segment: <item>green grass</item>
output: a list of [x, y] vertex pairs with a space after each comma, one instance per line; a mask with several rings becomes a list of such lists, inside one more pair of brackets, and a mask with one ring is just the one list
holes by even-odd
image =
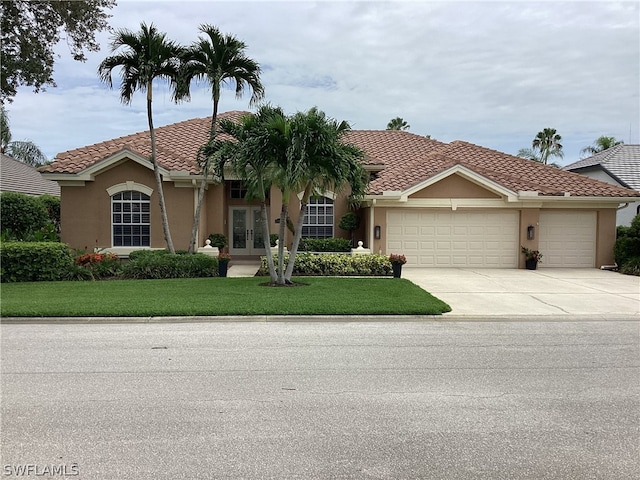
[[0, 295], [0, 313], [3, 317], [104, 316], [178, 316], [261, 315], [432, 315], [450, 311], [450, 307], [406, 279], [380, 278], [350, 278], [314, 277], [294, 278], [294, 281], [307, 285], [295, 287], [265, 287], [268, 277], [247, 278], [211, 278], [156, 280], [130, 280], [83, 282], [46, 282], [2, 284]]

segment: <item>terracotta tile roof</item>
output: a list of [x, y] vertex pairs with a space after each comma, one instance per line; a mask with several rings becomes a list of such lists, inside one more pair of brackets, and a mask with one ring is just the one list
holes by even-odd
[[[207, 142], [211, 121], [211, 117], [193, 119], [165, 126], [155, 128], [158, 164], [168, 170], [182, 170], [191, 173], [197, 173], [199, 169], [196, 163], [198, 149]], [[55, 173], [77, 173], [125, 149], [129, 150], [145, 158], [149, 158], [151, 154], [151, 144], [148, 130], [113, 139], [92, 145], [60, 153], [55, 158], [51, 165], [41, 168], [40, 172]], [[232, 111], [219, 114], [218, 119], [227, 119], [236, 121], [249, 112]]]
[[568, 192], [571, 196], [606, 197], [621, 197], [636, 196], [637, 192], [598, 181], [553, 167], [461, 141], [455, 141], [450, 144], [450, 149], [444, 154], [449, 158], [513, 191], [538, 191], [539, 195], [550, 196], [561, 196]]
[[583, 171], [587, 169], [602, 168], [615, 177], [620, 183], [636, 190], [640, 191], [640, 145], [631, 145], [621, 144], [608, 149], [585, 159], [573, 163], [564, 167], [565, 170], [577, 172]]
[[[538, 191], [540, 195], [561, 196], [568, 191], [572, 196], [619, 197], [640, 196], [638, 192], [597, 181], [553, 167], [461, 141], [455, 141], [448, 144], [403, 131], [377, 130], [354, 130], [347, 133], [346, 140], [366, 151], [364, 163], [378, 171], [369, 186], [369, 194], [380, 195], [385, 191], [404, 191], [456, 165], [461, 165], [513, 191]], [[180, 170], [197, 174], [196, 156], [199, 147], [207, 141], [211, 117], [194, 119], [156, 128], [159, 164], [168, 170]], [[54, 163], [40, 171], [55, 173], [77, 173], [127, 148], [143, 157], [150, 157], [149, 133], [145, 131], [62, 153], [56, 156]], [[232, 111], [220, 114], [219, 118], [237, 120], [249, 112]]]
[[56, 182], [44, 179], [35, 168], [19, 161], [9, 156], [2, 154], [0, 167], [0, 192], [14, 192], [37, 196], [46, 194], [60, 197], [60, 187]]

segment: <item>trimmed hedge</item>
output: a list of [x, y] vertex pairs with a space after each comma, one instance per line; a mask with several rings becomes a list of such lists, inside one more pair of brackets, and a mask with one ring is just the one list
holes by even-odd
[[637, 215], [633, 220], [630, 227], [618, 226], [617, 231], [618, 236], [614, 246], [614, 258], [622, 273], [634, 275], [638, 275], [638, 267], [640, 256], [640, 215]]
[[[299, 276], [388, 276], [392, 275], [392, 268], [388, 256], [375, 254], [369, 255], [361, 255], [353, 256], [342, 254], [336, 254], [326, 253], [316, 254], [305, 252], [300, 252], [296, 257], [293, 274]], [[261, 257], [261, 265], [258, 275], [269, 275], [269, 273], [266, 257]], [[288, 263], [289, 255], [287, 254], [284, 259], [285, 266]], [[277, 253], [274, 257], [274, 263], [277, 263]]]
[[218, 259], [201, 253], [191, 254], [171, 254], [166, 250], [141, 250], [130, 253], [129, 261], [122, 267], [122, 277], [132, 279], [159, 279], [212, 277], [218, 275]]
[[299, 247], [299, 251], [314, 252], [350, 252], [351, 248], [351, 242], [349, 239], [337, 238], [326, 238], [322, 239], [308, 238], [302, 238]]
[[49, 223], [49, 215], [45, 204], [39, 198], [12, 192], [5, 192], [0, 194], [0, 231], [5, 235], [18, 240], [24, 240], [24, 237], [34, 232], [44, 229]]
[[74, 266], [74, 254], [66, 244], [54, 242], [3, 242], [0, 244], [1, 282], [10, 282], [54, 281], [67, 279]]

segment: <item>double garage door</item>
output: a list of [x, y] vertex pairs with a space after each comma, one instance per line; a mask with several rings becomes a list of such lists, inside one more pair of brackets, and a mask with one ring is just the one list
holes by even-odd
[[[519, 211], [455, 211], [441, 212], [411, 209], [399, 209], [387, 211], [387, 253], [402, 253], [407, 256], [408, 266], [437, 267], [517, 268], [520, 255], [519, 226]], [[595, 263], [596, 212], [569, 212], [543, 211], [540, 215], [540, 221], [536, 233], [539, 237], [539, 249], [545, 256], [539, 267], [593, 267]]]

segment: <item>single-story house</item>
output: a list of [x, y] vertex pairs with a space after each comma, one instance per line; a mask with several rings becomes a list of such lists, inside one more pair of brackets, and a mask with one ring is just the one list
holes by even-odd
[[[628, 145], [620, 144], [598, 153], [592, 156], [578, 161], [564, 167], [565, 170], [582, 174], [588, 177], [608, 183], [640, 191], [640, 145]], [[640, 200], [632, 202], [617, 211], [617, 225], [629, 226], [634, 217], [640, 213]]]
[[[355, 237], [376, 253], [405, 253], [409, 266], [524, 268], [523, 245], [544, 253], [542, 267], [596, 267], [613, 263], [617, 207], [640, 198], [639, 192], [461, 141], [444, 143], [404, 131], [353, 130], [345, 139], [365, 151], [364, 167], [370, 174], [369, 190], [358, 212], [362, 221]], [[61, 189], [62, 240], [77, 248], [105, 247], [125, 255], [134, 248], [165, 247], [152, 166], [148, 159], [151, 152], [148, 132], [142, 132], [61, 153], [41, 171], [46, 178], [59, 182]], [[200, 177], [195, 160], [198, 148], [207, 141], [211, 118], [198, 118], [156, 128], [158, 152], [173, 242], [177, 249], [188, 248], [198, 186]], [[230, 177], [222, 183], [212, 178], [205, 196], [198, 233], [199, 246], [212, 233], [225, 233], [230, 240], [229, 250], [232, 255], [255, 256], [263, 253], [257, 206], [246, 201], [241, 180]], [[345, 193], [325, 192], [310, 203], [304, 226], [303, 237], [349, 237], [349, 233], [338, 228], [340, 218], [348, 211]], [[271, 189], [270, 230], [277, 233], [280, 201], [279, 192]], [[235, 121], [246, 113], [235, 111], [219, 115]], [[289, 210], [295, 212], [298, 199], [294, 193]], [[285, 243], [290, 244], [292, 236], [289, 232]]]
[[43, 178], [36, 168], [33, 167], [4, 154], [0, 154], [0, 192], [11, 192], [20, 193], [32, 196], [39, 196], [45, 194], [60, 197], [60, 187], [56, 182]]

